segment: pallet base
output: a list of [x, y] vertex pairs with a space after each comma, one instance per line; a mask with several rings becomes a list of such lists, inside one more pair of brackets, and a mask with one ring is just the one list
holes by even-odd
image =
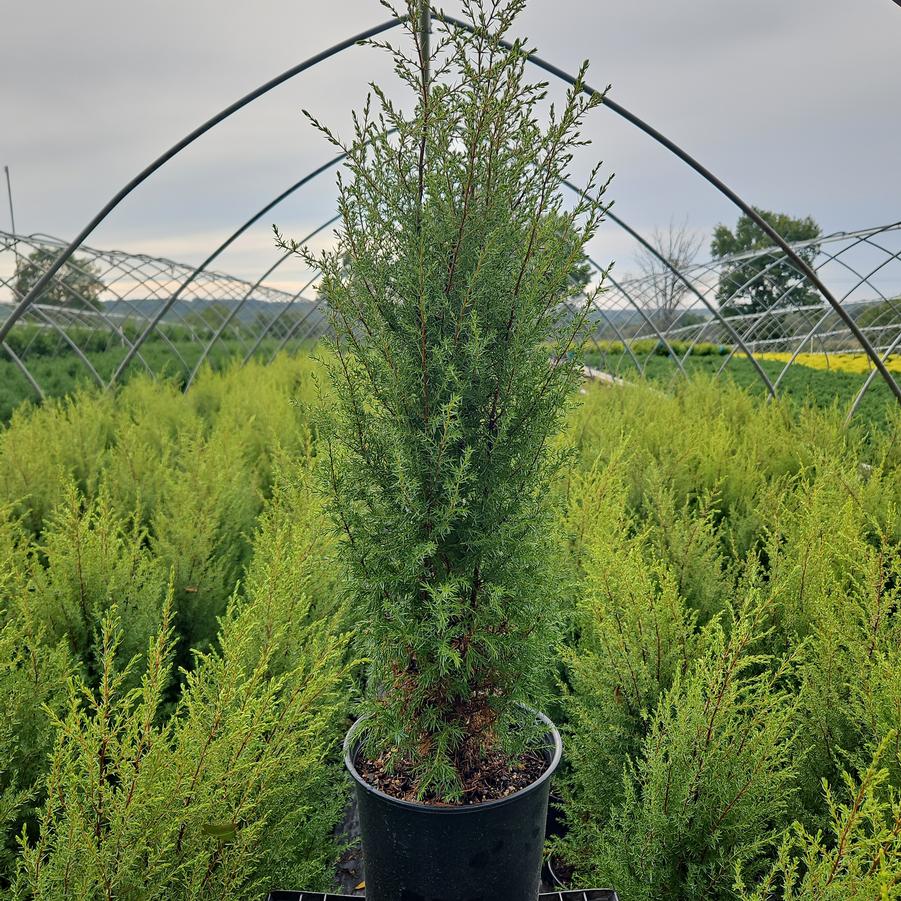
[[[556, 892], [541, 893], [538, 897], [538, 901], [619, 901], [615, 891], [611, 889], [584, 889], [574, 890], [570, 889]], [[267, 901], [360, 901], [361, 896], [354, 896], [339, 894], [277, 890], [269, 893]]]

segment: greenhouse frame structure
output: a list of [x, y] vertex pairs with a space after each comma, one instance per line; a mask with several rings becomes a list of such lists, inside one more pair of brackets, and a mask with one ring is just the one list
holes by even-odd
[[[0, 303], [0, 347], [39, 398], [45, 393], [31, 363], [37, 356], [58, 352], [70, 354], [91, 381], [104, 388], [115, 386], [132, 367], [176, 377], [188, 389], [205, 363], [226, 359], [267, 359], [318, 337], [327, 327], [326, 302], [315, 293], [316, 272], [297, 292], [282, 291], [271, 284], [272, 276], [292, 254], [284, 252], [254, 280], [237, 279], [215, 269], [218, 258], [263, 217], [308, 184], [339, 166], [344, 154], [329, 159], [270, 199], [236, 228], [196, 266], [145, 255], [97, 249], [86, 243], [94, 231], [134, 189], [207, 132], [271, 90], [350, 48], [402, 25], [407, 17], [396, 17], [332, 46], [264, 83], [195, 129], [133, 177], [68, 243], [48, 236], [0, 232], [0, 288], [10, 299]], [[611, 111], [681, 160], [755, 223], [772, 241], [768, 249], [679, 268], [616, 211], [607, 210], [606, 218], [635, 242], [658, 269], [658, 275], [618, 279], [607, 273], [607, 288], [593, 306], [591, 339], [606, 368], [619, 377], [645, 373], [650, 354], [669, 356], [676, 372], [686, 373], [688, 359], [704, 345], [716, 344], [722, 359], [716, 374], [726, 372], [736, 359], [749, 360], [766, 394], [777, 397], [786, 374], [801, 354], [822, 354], [827, 366], [831, 355], [866, 354], [869, 371], [848, 411], [849, 420], [876, 379], [901, 403], [901, 390], [888, 364], [901, 342], [901, 299], [889, 287], [901, 267], [901, 222], [824, 236], [808, 242], [788, 243], [751, 205], [674, 142], [605, 94], [599, 109]], [[743, 299], [776, 270], [782, 274], [780, 294], [767, 309], [742, 313]], [[36, 253], [53, 261], [25, 292], [17, 289], [18, 261]], [[101, 296], [80, 297], [70, 288], [79, 270], [103, 284]], [[528, 61], [570, 86], [576, 77], [531, 53]], [[753, 273], [726, 296], [720, 290], [721, 274], [728, 270]], [[775, 378], [760, 365], [757, 354], [776, 351], [786, 360]], [[678, 300], [663, 310], [659, 296], [659, 273], [667, 277]], [[338, 219], [333, 216], [301, 239], [301, 244], [328, 230]], [[470, 29], [469, 23], [442, 15], [446, 27]], [[581, 186], [565, 181], [565, 188], [579, 194]], [[428, 15], [420, 25], [426, 35], [431, 25]], [[104, 368], [96, 365], [96, 354], [104, 354]], [[603, 269], [593, 258], [589, 263], [598, 274]], [[63, 294], [67, 302], [46, 302]]]

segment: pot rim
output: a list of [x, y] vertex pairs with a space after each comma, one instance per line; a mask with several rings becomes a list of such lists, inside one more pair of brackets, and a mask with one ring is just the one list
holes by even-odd
[[502, 798], [462, 805], [446, 806], [402, 799], [390, 795], [372, 785], [363, 778], [356, 769], [354, 761], [359, 745], [358, 734], [369, 718], [368, 714], [355, 721], [346, 734], [343, 745], [345, 767], [356, 783], [369, 792], [398, 807], [420, 811], [427, 811], [438, 814], [461, 814], [472, 811], [498, 807], [511, 803], [526, 794], [536, 790], [552, 777], [562, 758], [563, 745], [559, 732], [552, 721], [543, 712], [525, 708], [547, 727], [547, 731], [553, 743], [553, 749], [548, 766], [537, 780], [512, 794]]

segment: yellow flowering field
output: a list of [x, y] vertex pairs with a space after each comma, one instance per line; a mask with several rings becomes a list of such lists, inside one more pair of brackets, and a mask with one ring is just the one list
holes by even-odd
[[[833, 354], [815, 353], [800, 353], [793, 363], [821, 370], [829, 370], [862, 374], [868, 373], [873, 367], [867, 355], [862, 353]], [[791, 354], [779, 352], [765, 352], [754, 355], [759, 359], [770, 360], [785, 363], [791, 361]], [[886, 361], [887, 368], [893, 372], [901, 372], [901, 354], [890, 356]]]

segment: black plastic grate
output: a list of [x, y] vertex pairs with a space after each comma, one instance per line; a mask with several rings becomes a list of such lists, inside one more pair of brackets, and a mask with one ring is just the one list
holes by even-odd
[[[544, 893], [538, 895], [538, 901], [619, 901], [617, 894], [613, 889], [578, 889]], [[267, 901], [360, 901], [361, 896], [354, 896], [339, 894], [277, 890], [269, 893]]]

